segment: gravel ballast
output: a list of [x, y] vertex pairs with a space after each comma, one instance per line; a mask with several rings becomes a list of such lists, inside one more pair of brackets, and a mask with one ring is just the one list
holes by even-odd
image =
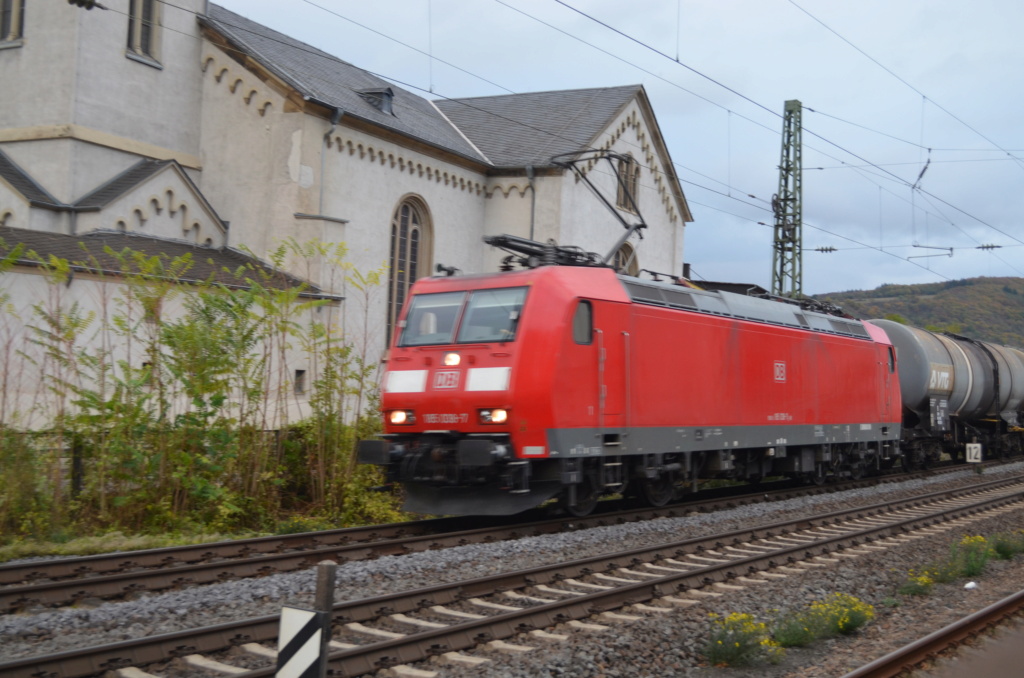
[[[618, 623], [605, 632], [558, 631], [571, 635], [566, 643], [545, 642], [535, 653], [495, 656], [496, 662], [469, 670], [429, 665], [447, 676], [664, 676], [711, 675], [734, 676], [838, 676], [1018, 590], [1024, 580], [1024, 562], [991, 562], [977, 589], [963, 590], [963, 582], [937, 586], [930, 595], [918, 598], [894, 594], [909, 569], [923, 567], [947, 556], [950, 542], [964, 535], [950, 531], [940, 536], [740, 591], [691, 607], [627, 623]], [[740, 507], [720, 512], [620, 525], [343, 564], [338, 569], [336, 601], [352, 600], [623, 550], [836, 511], [1021, 473], [1024, 462], [988, 470], [982, 477], [965, 472], [820, 496]], [[311, 606], [316, 575], [312, 570], [143, 596], [136, 600], [0, 617], [0, 642], [5, 660], [148, 636], [279, 612], [281, 605]], [[743, 670], [705, 667], [700, 652], [709, 634], [709, 613], [746, 612], [768, 621], [772, 610], [800, 607], [835, 592], [851, 594], [875, 606], [876, 619], [855, 636], [820, 642], [807, 649], [790, 649], [782, 663]], [[1024, 528], [1021, 511], [972, 523], [969, 533], [987, 535]], [[518, 641], [537, 646], [537, 639]]]

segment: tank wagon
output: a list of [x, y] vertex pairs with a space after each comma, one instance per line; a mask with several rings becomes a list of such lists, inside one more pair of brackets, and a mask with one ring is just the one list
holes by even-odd
[[[652, 505], [663, 505], [704, 478], [756, 480], [766, 476], [791, 476], [820, 481], [830, 476], [855, 476], [895, 464], [901, 453], [902, 411], [896, 353], [880, 323], [871, 324], [761, 298], [618, 275], [608, 267], [543, 265], [533, 260], [531, 268], [494, 274], [426, 278], [415, 282], [391, 345], [382, 384], [383, 439], [359, 442], [358, 461], [383, 466], [389, 482], [403, 484], [409, 511], [437, 514], [513, 514], [557, 498], [572, 515], [587, 514], [603, 494], [634, 495]], [[991, 407], [969, 399], [950, 403], [967, 408]]]
[[979, 444], [989, 456], [1005, 456], [1022, 452], [1022, 410], [1024, 403], [1024, 351], [948, 333], [940, 334], [886, 320], [871, 320], [871, 324], [883, 330], [897, 349], [904, 422], [902, 446], [908, 468], [937, 461], [944, 452], [952, 458], [964, 458], [967, 444]]

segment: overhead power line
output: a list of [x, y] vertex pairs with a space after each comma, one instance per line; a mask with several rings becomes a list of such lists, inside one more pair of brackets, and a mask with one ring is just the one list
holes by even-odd
[[[792, 5], [883, 70], [940, 110], [990, 144], [1012, 157], [1011, 153], [953, 113], [931, 98], [869, 54], [799, 5], [793, 0], [788, 0]], [[1020, 167], [1024, 170], [1024, 163], [1017, 159]]]
[[[607, 54], [639, 70], [663, 81], [670, 85], [688, 93], [718, 108], [734, 113], [735, 112], [703, 96], [689, 90], [682, 86], [648, 70], [643, 68], [608, 51], [590, 43], [561, 29], [530, 15], [515, 7], [509, 5], [501, 0], [494, 0], [498, 3], [548, 27], [603, 53]], [[367, 26], [349, 19], [337, 13], [323, 7], [316, 3], [309, 0], [302, 0], [303, 2], [351, 23], [356, 26], [362, 28], [371, 32], [426, 56], [431, 59], [437, 59], [433, 55], [424, 53], [422, 50]], [[860, 157], [843, 148], [839, 145], [827, 139], [808, 130], [808, 132], [841, 150], [864, 162], [866, 167], [873, 168], [885, 173], [892, 180], [904, 185], [912, 185], [908, 181], [883, 169], [878, 165]], [[456, 99], [436, 92], [431, 92], [427, 89], [384, 74], [374, 72], [367, 69], [362, 69], [376, 76], [390, 81], [407, 88], [427, 94], [431, 94], [440, 98], [451, 100]], [[735, 196], [730, 193], [723, 193], [681, 178], [677, 176], [680, 181], [711, 192], [741, 203], [747, 206], [767, 211], [767, 208], [750, 203]], [[731, 186], [726, 182], [719, 181], [701, 174], [682, 165], [677, 162], [673, 161], [673, 165], [681, 169], [692, 172], [712, 180], [720, 184], [756, 200], [767, 203], [753, 194]], [[438, 61], [491, 85], [510, 93], [516, 93], [507, 88], [480, 76], [468, 70], [449, 63], [439, 59]], [[278, 41], [294, 49], [298, 49], [304, 51], [323, 57], [325, 56], [340, 63], [348, 63], [339, 58], [314, 48], [304, 50], [293, 41]], [[833, 233], [812, 224], [805, 224], [810, 228], [814, 229], [832, 236], [842, 238], [868, 248], [873, 249], [891, 256], [895, 256], [881, 248], [869, 246], [847, 237]], [[545, 130], [502, 116], [486, 111], [481, 111], [493, 115], [512, 124], [522, 126], [535, 131], [543, 132], [547, 134], [552, 134], [551, 130]], [[984, 225], [994, 228], [980, 219], [974, 217], [960, 208], [954, 206], [936, 196], [932, 196], [937, 200], [973, 219]], [[779, 132], [761, 123], [743, 115], [736, 113], [739, 117], [774, 134], [779, 134]], [[178, 6], [167, 0], [157, 0], [168, 6], [196, 15], [200, 15], [200, 13], [189, 9]], [[735, 93], [740, 97], [767, 111], [773, 115], [778, 116], [777, 113], [739, 93]], [[697, 71], [673, 58], [658, 52], [664, 57], [697, 73]], [[164, 26], [164, 30], [169, 30], [198, 39], [202, 39], [196, 36]], [[237, 30], [246, 31], [244, 27], [224, 23]], [[706, 78], [713, 83], [720, 84], [714, 79], [703, 75], [698, 72], [699, 75]], [[262, 38], [266, 39], [275, 40], [271, 36], [260, 34]], [[464, 101], [460, 101], [461, 104], [472, 108], [476, 108]], [[631, 37], [630, 39], [640, 44], [644, 44]], [[1018, 242], [1022, 242], [1011, 236], [1007, 236]], [[729, 92], [734, 90], [723, 85]], [[717, 211], [726, 212], [717, 208], [711, 208]], [[993, 229], [1005, 235], [1008, 235], [997, 229]], [[574, 11], [581, 13], [581, 12], [570, 7]], [[826, 153], [822, 153], [827, 156], [833, 157]], [[617, 29], [610, 29], [620, 33]], [[558, 1], [567, 7], [564, 2]], [[907, 260], [900, 257], [896, 257], [900, 259]], [[703, 205], [710, 208], [712, 206]], [[816, 152], [823, 152], [819, 150]], [[123, 14], [123, 12], [117, 12]]]

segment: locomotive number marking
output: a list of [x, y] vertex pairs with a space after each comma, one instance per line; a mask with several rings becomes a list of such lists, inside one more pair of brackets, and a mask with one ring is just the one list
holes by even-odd
[[428, 413], [423, 415], [424, 422], [428, 424], [467, 424], [470, 416], [466, 413]]
[[456, 371], [439, 371], [435, 373], [434, 384], [434, 389], [454, 389], [458, 387], [459, 383], [460, 372]]
[[777, 382], [786, 382], [786, 363], [783, 361], [774, 361], [774, 380]]
[[982, 445], [977, 443], [966, 444], [966, 463], [980, 463], [982, 460]]

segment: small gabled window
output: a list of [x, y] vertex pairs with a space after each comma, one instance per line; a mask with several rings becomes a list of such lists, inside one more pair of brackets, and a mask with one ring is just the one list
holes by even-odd
[[359, 96], [383, 113], [393, 116], [393, 107], [394, 91], [389, 87], [384, 88], [362, 90], [358, 92]]

